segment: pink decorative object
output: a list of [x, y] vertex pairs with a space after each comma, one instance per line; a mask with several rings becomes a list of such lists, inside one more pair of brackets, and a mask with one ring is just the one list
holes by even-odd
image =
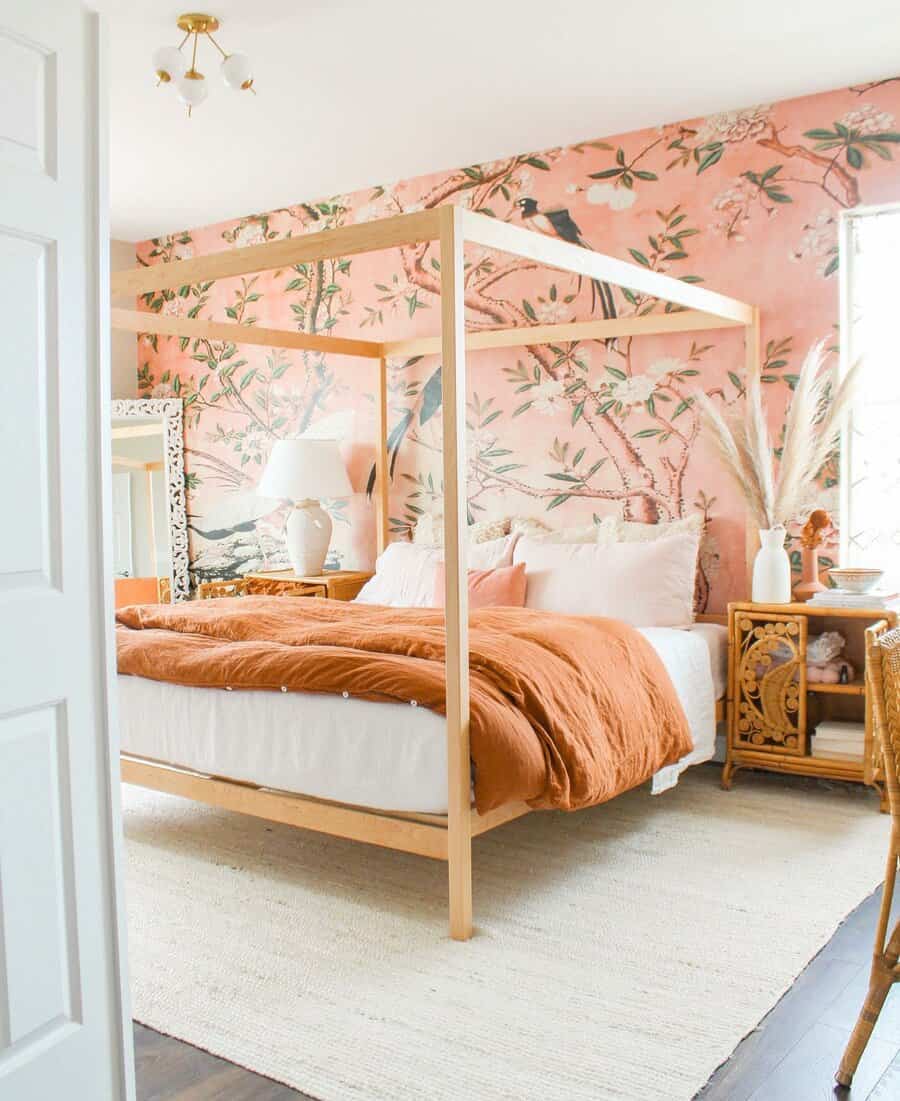
[[824, 539], [823, 532], [832, 525], [828, 513], [821, 509], [816, 509], [811, 514], [801, 533], [801, 581], [794, 587], [794, 599], [799, 602], [805, 602], [815, 594], [828, 588], [819, 580], [819, 547]]
[[[855, 671], [853, 666], [844, 659], [839, 659], [820, 664], [811, 663], [807, 665], [807, 680], [811, 683], [823, 683], [832, 684], [852, 682], [855, 678]], [[841, 675], [843, 670], [845, 674], [843, 680]]]

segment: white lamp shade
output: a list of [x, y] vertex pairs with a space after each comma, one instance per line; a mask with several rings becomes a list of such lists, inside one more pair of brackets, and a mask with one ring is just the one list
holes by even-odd
[[167, 77], [171, 80], [176, 80], [187, 71], [187, 61], [181, 51], [175, 46], [164, 46], [155, 51], [152, 58], [153, 69], [162, 80]]
[[199, 106], [207, 97], [208, 91], [207, 81], [204, 77], [190, 78], [183, 76], [177, 80], [176, 85], [180, 99], [189, 107]]
[[297, 501], [349, 497], [353, 492], [336, 440], [298, 438], [276, 441], [256, 491], [262, 496]]
[[233, 53], [222, 61], [221, 70], [224, 82], [230, 87], [236, 90], [241, 90], [252, 78], [252, 69], [250, 61], [247, 55], [242, 53]]

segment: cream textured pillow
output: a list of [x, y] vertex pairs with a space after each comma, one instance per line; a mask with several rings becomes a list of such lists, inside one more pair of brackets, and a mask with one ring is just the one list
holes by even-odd
[[523, 538], [516, 544], [513, 561], [526, 564], [528, 581], [525, 607], [567, 614], [578, 614], [611, 617], [639, 627], [685, 627], [693, 622], [693, 601], [699, 534], [690, 532], [681, 533], [648, 542], [597, 544], [554, 544]]
[[[444, 543], [444, 534], [443, 513], [423, 515], [416, 524], [412, 540], [413, 544], [433, 547], [442, 547]], [[470, 544], [477, 544], [502, 538], [510, 533], [510, 518], [500, 518], [498, 519], [477, 521], [467, 527]]]
[[[418, 546], [408, 542], [395, 542], [390, 544], [376, 562], [376, 573], [363, 587], [356, 598], [356, 602], [401, 607], [432, 607], [435, 582], [435, 571], [437, 564], [443, 562], [443, 548]], [[478, 570], [486, 570], [512, 565], [512, 555], [517, 536], [507, 537], [469, 547], [468, 568]]]
[[689, 516], [671, 521], [665, 521], [653, 524], [628, 521], [612, 516], [604, 518], [596, 527], [597, 541], [603, 545], [613, 542], [639, 542], [650, 541], [686, 532], [702, 535], [705, 525], [702, 513], [696, 513]]

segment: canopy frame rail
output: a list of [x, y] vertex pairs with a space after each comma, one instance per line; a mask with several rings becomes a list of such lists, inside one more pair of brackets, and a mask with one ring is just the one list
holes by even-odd
[[[409, 821], [401, 831], [393, 824], [384, 832], [384, 814], [379, 814], [379, 840], [367, 835], [372, 823], [329, 811], [292, 819], [294, 824], [402, 849], [420, 845], [448, 863], [451, 937], [464, 941], [472, 935], [471, 851], [473, 836], [527, 812], [526, 804], [512, 804], [480, 819], [471, 809], [467, 596], [465, 395], [467, 351], [734, 327], [745, 329], [747, 371], [760, 369], [759, 308], [691, 283], [456, 206], [446, 205], [419, 212], [272, 241], [263, 244], [113, 273], [111, 280], [113, 300], [209, 281], [289, 268], [294, 265], [437, 241], [442, 282], [441, 329], [438, 336], [381, 342], [173, 316], [120, 308], [112, 309], [112, 327], [130, 331], [210, 339], [372, 359], [378, 361], [377, 542], [380, 554], [388, 539], [388, 361], [414, 355], [441, 354], [444, 367], [443, 446], [445, 545], [446, 720], [448, 809], [437, 845], [430, 831], [410, 842]], [[635, 317], [465, 332], [464, 245], [476, 244], [559, 270], [622, 287], [672, 304], [677, 309]], [[189, 797], [283, 821], [283, 795], [275, 806], [270, 793], [256, 793], [235, 781], [205, 778]], [[151, 787], [185, 781], [160, 774], [161, 764], [125, 762], [124, 779]], [[434, 830], [439, 824], [414, 818], [418, 825]]]

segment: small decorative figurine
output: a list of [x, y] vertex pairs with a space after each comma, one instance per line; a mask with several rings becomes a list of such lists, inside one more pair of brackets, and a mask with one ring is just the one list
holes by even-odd
[[822, 509], [816, 509], [810, 515], [802, 530], [800, 539], [801, 547], [801, 581], [794, 587], [794, 599], [799, 602], [805, 602], [815, 594], [828, 588], [819, 579], [818, 549], [823, 541], [825, 530], [832, 524], [828, 513]]

